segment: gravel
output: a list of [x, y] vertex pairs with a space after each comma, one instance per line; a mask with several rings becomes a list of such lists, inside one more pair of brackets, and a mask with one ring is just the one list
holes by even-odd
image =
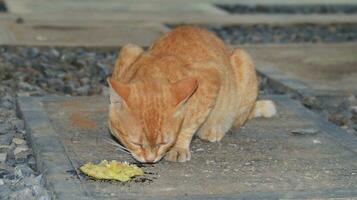
[[288, 43], [300, 43], [304, 42], [311, 43], [331, 43], [346, 42], [357, 41], [357, 24], [330, 24], [326, 25], [310, 24], [281, 25], [258, 24], [256, 25], [243, 25], [221, 26], [204, 26], [214, 32], [228, 43], [236, 45], [250, 43], [250, 44], [269, 43], [279, 43], [283, 44]]
[[334, 96], [328, 95], [324, 95], [306, 96], [301, 99], [302, 104], [308, 108], [314, 111], [331, 122], [339, 126], [347, 132], [356, 136], [357, 136], [357, 113], [354, 112], [354, 109], [357, 105], [357, 100], [354, 94], [350, 94], [348, 95], [344, 95], [340, 96], [338, 95]]
[[1, 132], [0, 139], [0, 199], [28, 199], [26, 200], [32, 199], [36, 200], [41, 199], [50, 199], [49, 193], [45, 188], [42, 180], [42, 176], [36, 172], [33, 155], [31, 150], [27, 145], [25, 137], [24, 124], [22, 120], [16, 117], [15, 105], [14, 96], [15, 98], [14, 90], [4, 84], [0, 84], [0, 95], [6, 100], [11, 103], [11, 106], [4, 106], [4, 104], [0, 104], [0, 128]]
[[42, 179], [42, 175], [36, 171], [36, 163], [31, 149], [28, 145], [24, 128], [24, 121], [16, 116], [16, 96], [32, 96], [53, 95], [80, 96], [98, 95], [103, 93], [103, 89], [106, 85], [105, 78], [111, 74], [112, 66], [117, 55], [117, 50], [92, 50], [80, 48], [36, 48], [14, 47], [0, 47], [0, 184], [0, 199], [17, 199], [36, 200], [40, 199], [45, 200], [50, 199], [50, 195], [44, 186]]
[[[47, 49], [31, 48], [12, 48], [4, 47], [0, 49], [0, 62], [2, 65], [0, 69], [0, 79], [12, 88], [24, 93], [23, 95], [43, 95], [47, 93], [62, 95], [64, 94], [76, 96], [81, 95], [95, 95], [101, 93], [105, 82], [105, 77], [111, 74], [111, 70], [117, 51], [115, 50], [110, 51], [100, 50], [88, 50], [80, 48], [70, 49], [59, 49], [51, 48]], [[9, 99], [2, 99], [2, 104], [11, 109], [10, 107], [13, 100], [11, 94]]]
[[7, 12], [7, 8], [4, 2], [2, 1], [4, 0], [0, 0], [0, 12]]
[[344, 4], [346, 5], [339, 4], [331, 5], [303, 5], [299, 4], [289, 5], [255, 5], [233, 4], [228, 5], [218, 4], [217, 7], [227, 11], [232, 14], [254, 14], [258, 13], [271, 14], [352, 14], [357, 13], [357, 5], [350, 5]]
[[0, 162], [5, 162], [7, 158], [7, 153], [0, 153]]

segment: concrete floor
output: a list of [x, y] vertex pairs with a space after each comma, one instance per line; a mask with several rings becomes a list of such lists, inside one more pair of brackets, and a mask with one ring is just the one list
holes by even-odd
[[[270, 119], [253, 119], [239, 130], [235, 130], [230, 133], [219, 143], [212, 143], [204, 142], [196, 138], [191, 144], [192, 160], [186, 163], [174, 163], [162, 161], [154, 165], [144, 165], [145, 176], [126, 183], [103, 181], [95, 181], [81, 174], [77, 169], [86, 162], [98, 162], [103, 159], [135, 162], [128, 154], [116, 151], [115, 147], [105, 142], [105, 138], [110, 139], [106, 122], [107, 114], [107, 102], [104, 97], [43, 98], [29, 97], [19, 99], [19, 107], [27, 125], [34, 150], [37, 154], [38, 163], [43, 163], [40, 170], [46, 173], [48, 184], [58, 199], [67, 199], [74, 195], [81, 199], [115, 199], [119, 198], [134, 199], [156, 199], [160, 198], [193, 199], [208, 198], [220, 196], [229, 198], [250, 197], [259, 196], [269, 198], [339, 197], [339, 191], [343, 191], [342, 197], [357, 197], [357, 175], [356, 170], [357, 138], [347, 134], [337, 127], [328, 122], [322, 120], [310, 111], [285, 96], [266, 97], [272, 99], [278, 104], [278, 116]], [[314, 129], [313, 133], [307, 134], [301, 133], [301, 129]]]

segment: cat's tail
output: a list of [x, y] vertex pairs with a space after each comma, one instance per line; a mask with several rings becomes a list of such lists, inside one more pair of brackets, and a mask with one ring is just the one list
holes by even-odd
[[273, 101], [269, 100], [260, 100], [256, 101], [253, 109], [249, 117], [249, 119], [259, 117], [269, 118], [275, 116], [277, 112], [276, 107]]

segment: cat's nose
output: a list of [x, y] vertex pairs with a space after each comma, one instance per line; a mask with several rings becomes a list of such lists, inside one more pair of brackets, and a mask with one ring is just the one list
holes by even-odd
[[153, 164], [155, 159], [146, 159], [146, 163]]
[[152, 154], [152, 155], [145, 156], [147, 157], [145, 159], [147, 163], [154, 163], [155, 159], [156, 159], [156, 155]]

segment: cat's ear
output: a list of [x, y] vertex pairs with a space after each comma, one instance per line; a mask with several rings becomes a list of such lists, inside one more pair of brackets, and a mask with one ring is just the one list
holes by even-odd
[[130, 87], [127, 85], [113, 79], [109, 78], [107, 78], [107, 81], [109, 85], [110, 89], [110, 102], [113, 104], [118, 103], [122, 104], [123, 102], [128, 100], [130, 92]]
[[190, 96], [192, 96], [198, 87], [198, 80], [195, 78], [186, 78], [171, 84], [171, 88], [170, 89], [173, 95], [176, 107], [179, 104], [183, 104], [188, 100]]

